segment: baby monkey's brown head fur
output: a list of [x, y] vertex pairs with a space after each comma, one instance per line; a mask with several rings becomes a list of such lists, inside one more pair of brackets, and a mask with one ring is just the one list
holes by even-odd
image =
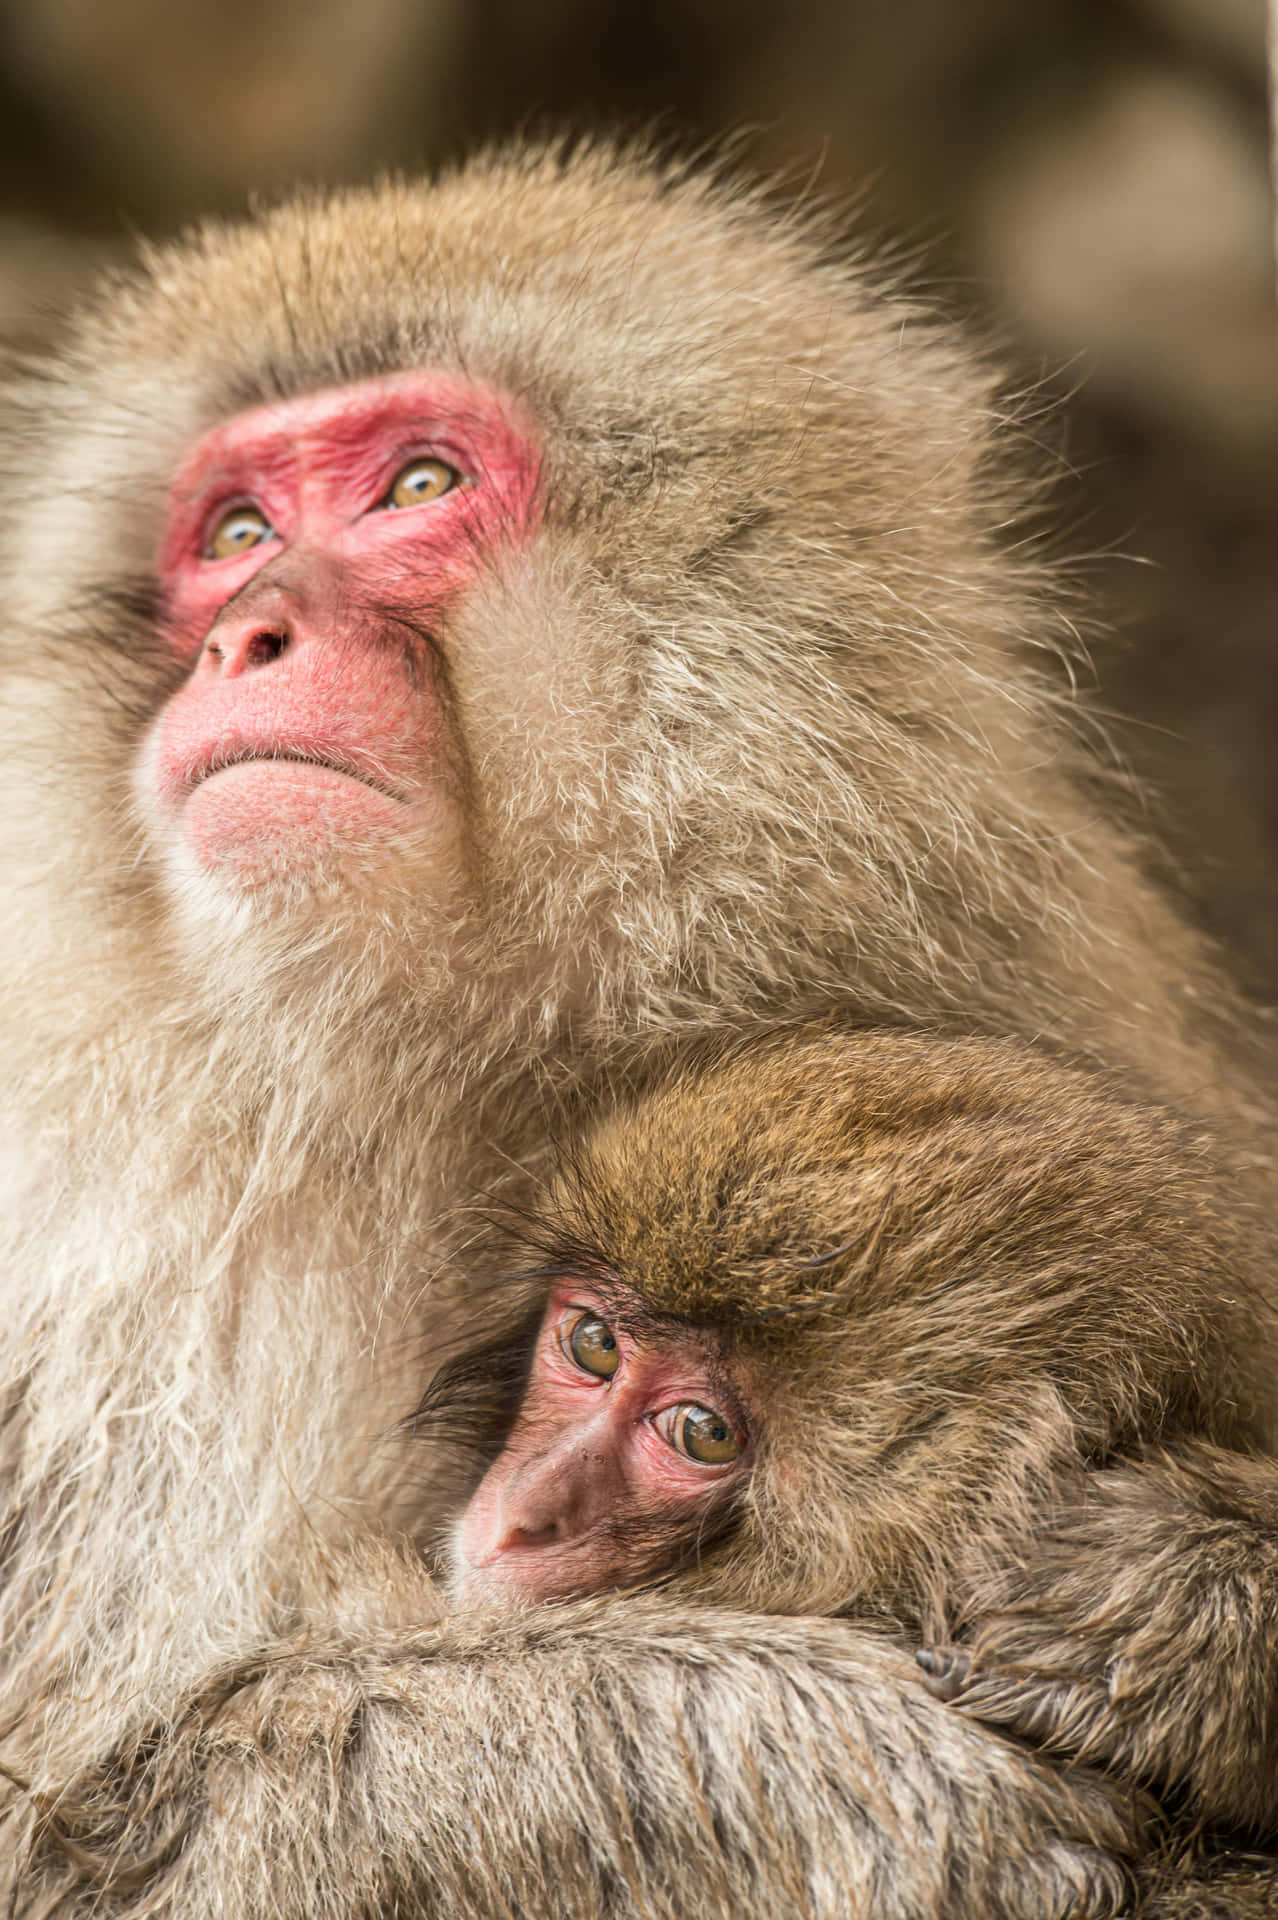
[[[688, 1057], [660, 1088], [603, 1121], [572, 1154], [535, 1223], [553, 1298], [543, 1333], [554, 1364], [595, 1374], [624, 1354], [679, 1356], [675, 1383], [648, 1390], [634, 1420], [685, 1419], [658, 1404], [709, 1406], [737, 1442], [711, 1527], [696, 1505], [682, 1521], [673, 1495], [664, 1547], [648, 1508], [628, 1515], [617, 1483], [591, 1521], [623, 1538], [647, 1523], [655, 1538], [582, 1566], [581, 1588], [682, 1565], [681, 1581], [714, 1600], [779, 1610], [915, 1612], [945, 1579], [947, 1555], [996, 1527], [1002, 1534], [1060, 1471], [1190, 1433], [1245, 1446], [1263, 1435], [1262, 1379], [1273, 1346], [1260, 1302], [1255, 1232], [1238, 1230], [1239, 1199], [1225, 1192], [1210, 1141], [1165, 1113], [1132, 1103], [1091, 1077], [1013, 1043], [866, 1032], [820, 1023]], [[577, 1435], [538, 1493], [537, 1520], [516, 1530], [529, 1570], [562, 1523], [568, 1482], [602, 1471], [603, 1442]], [[525, 1432], [541, 1365], [538, 1357], [510, 1448], [536, 1453]], [[532, 1594], [582, 1590], [563, 1572]]]

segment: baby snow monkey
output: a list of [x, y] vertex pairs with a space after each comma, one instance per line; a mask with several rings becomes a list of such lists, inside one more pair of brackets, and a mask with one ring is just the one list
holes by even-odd
[[[1264, 1457], [1274, 1350], [1260, 1234], [1202, 1134], [1020, 1044], [844, 1030], [821, 1023], [693, 1057], [656, 1091], [602, 1122], [570, 1158], [531, 1229], [538, 1257], [521, 1303], [545, 1301], [504, 1440], [450, 1533], [450, 1589], [458, 1601], [502, 1606], [656, 1584], [698, 1601], [779, 1614], [847, 1614], [924, 1643], [919, 1661], [948, 1698], [1055, 1751], [1117, 1769], [1199, 1816], [1264, 1830], [1278, 1824], [1278, 1465]], [[447, 1369], [422, 1408], [431, 1425], [450, 1405]], [[465, 1369], [482, 1382], [502, 1339]]]

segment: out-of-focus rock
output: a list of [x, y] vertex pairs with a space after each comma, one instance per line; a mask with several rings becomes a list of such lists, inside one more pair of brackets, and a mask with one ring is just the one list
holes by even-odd
[[78, 292], [90, 281], [107, 256], [101, 248], [73, 241], [40, 223], [19, 218], [0, 218], [0, 347], [9, 348], [49, 342]]
[[1148, 72], [1109, 82], [1086, 111], [1050, 124], [1036, 123], [1008, 143], [974, 207], [975, 248], [1017, 326], [1039, 344], [1049, 361], [1076, 362], [1111, 400], [1214, 438], [1254, 443], [1278, 432], [1278, 335], [1274, 313], [1271, 204], [1264, 149], [1221, 96], [1185, 78]]
[[222, 204], [251, 188], [273, 191], [301, 177], [340, 178], [400, 153], [412, 140], [412, 120], [421, 100], [447, 94], [423, 85], [453, 61], [463, 7], [458, 0], [215, 0], [6, 0], [3, 29], [6, 63], [26, 90], [69, 121], [119, 182], [127, 203], [160, 220], [194, 205]]
[[1266, 0], [1139, 0], [1140, 10], [1154, 22], [1188, 39], [1212, 46], [1252, 67], [1258, 75], [1264, 75], [1266, 24]]

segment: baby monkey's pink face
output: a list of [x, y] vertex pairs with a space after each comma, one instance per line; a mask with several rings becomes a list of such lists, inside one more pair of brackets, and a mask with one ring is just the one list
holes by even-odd
[[640, 1334], [626, 1330], [630, 1318], [584, 1286], [564, 1281], [552, 1294], [536, 1340], [528, 1386], [509, 1439], [472, 1498], [453, 1534], [452, 1592], [463, 1601], [545, 1600], [628, 1586], [668, 1566], [689, 1549], [748, 1467], [751, 1445], [746, 1420], [710, 1338], [678, 1326], [656, 1328], [636, 1314]]

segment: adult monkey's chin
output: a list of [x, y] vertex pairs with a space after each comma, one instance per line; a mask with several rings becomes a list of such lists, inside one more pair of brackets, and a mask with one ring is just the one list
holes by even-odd
[[435, 977], [452, 978], [454, 933], [474, 918], [465, 911], [477, 856], [447, 780], [421, 782], [413, 798], [400, 800], [336, 769], [291, 761], [247, 760], [210, 773], [176, 802], [160, 804], [145, 752], [134, 770], [134, 800], [173, 942], [219, 1006], [259, 997], [263, 990], [306, 1001], [338, 978], [359, 979], [358, 1005], [383, 982], [413, 980], [429, 999]]
[[258, 758], [239, 761], [206, 775], [186, 796], [173, 825], [198, 869], [248, 889], [285, 878], [304, 882], [308, 874], [329, 871], [345, 857], [353, 866], [366, 868], [401, 845], [420, 823], [420, 809], [337, 768], [296, 760]]

